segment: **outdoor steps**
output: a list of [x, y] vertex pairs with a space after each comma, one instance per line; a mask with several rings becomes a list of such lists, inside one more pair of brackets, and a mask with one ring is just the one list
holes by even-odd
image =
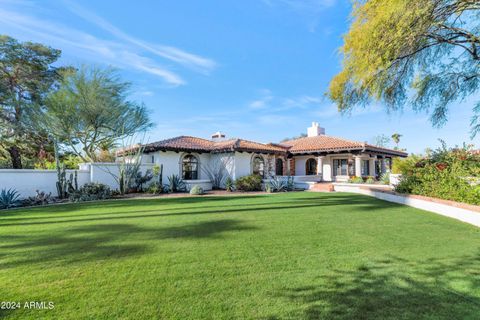
[[309, 190], [311, 191], [320, 192], [331, 192], [335, 191], [334, 189], [334, 185], [331, 183], [316, 183], [312, 185]]

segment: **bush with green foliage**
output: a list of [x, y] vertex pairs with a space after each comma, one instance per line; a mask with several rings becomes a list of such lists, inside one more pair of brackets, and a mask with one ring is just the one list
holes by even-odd
[[22, 200], [22, 204], [25, 206], [31, 206], [44, 205], [55, 202], [55, 198], [51, 196], [53, 195], [50, 193], [52, 192], [48, 193], [42, 191], [36, 190], [36, 195], [31, 197], [29, 197], [23, 201]]
[[262, 177], [259, 175], [254, 174], [252, 175], [245, 176], [240, 178], [235, 181], [235, 186], [236, 190], [241, 191], [261, 191], [262, 189]]
[[203, 195], [205, 193], [203, 188], [197, 185], [196, 185], [191, 188], [189, 193], [192, 195]]
[[415, 162], [412, 158], [402, 166], [402, 176], [396, 188], [396, 192], [421, 195], [461, 202], [480, 205], [480, 185], [471, 182], [480, 178], [480, 155], [472, 152], [471, 147], [467, 146], [449, 149], [443, 143], [441, 148], [437, 149], [427, 156]]
[[362, 177], [356, 176], [352, 176], [354, 177], [349, 178], [348, 182], [351, 183], [357, 184], [361, 184], [365, 182], [364, 181]]
[[370, 176], [366, 179], [365, 183], [368, 184], [374, 184], [375, 182], [375, 181], [374, 177]]
[[154, 182], [150, 184], [147, 189], [147, 192], [151, 194], [159, 194], [165, 191], [162, 185], [157, 182]]
[[15, 189], [9, 188], [11, 189], [2, 189], [0, 192], [0, 209], [7, 209], [15, 207], [19, 205], [20, 203], [19, 199], [20, 195]]
[[385, 185], [389, 185], [390, 183], [390, 172], [384, 172], [380, 177], [379, 181], [383, 184]]
[[81, 187], [76, 191], [70, 195], [70, 200], [74, 202], [101, 200], [110, 198], [112, 194], [110, 187], [104, 184], [98, 183], [87, 183]]
[[137, 192], [143, 192], [144, 190], [144, 185], [148, 183], [149, 181], [153, 179], [154, 175], [153, 176], [152, 170], [146, 170], [145, 174], [143, 174], [139, 171], [138, 171], [136, 176], [135, 177], [135, 188]]

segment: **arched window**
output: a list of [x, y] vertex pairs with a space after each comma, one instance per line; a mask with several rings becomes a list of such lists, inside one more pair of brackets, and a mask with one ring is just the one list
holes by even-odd
[[275, 171], [277, 176], [282, 176], [283, 174], [283, 160], [279, 158], [277, 158], [276, 161]]
[[306, 175], [316, 175], [317, 173], [317, 163], [316, 159], [312, 158], [311, 158], [306, 161]]
[[197, 180], [198, 178], [198, 159], [194, 156], [190, 154], [183, 156], [182, 163], [182, 179], [187, 180]]
[[263, 177], [264, 177], [264, 170], [265, 164], [264, 166], [264, 161], [263, 157], [257, 155], [253, 157], [252, 162], [252, 174], [257, 174]]

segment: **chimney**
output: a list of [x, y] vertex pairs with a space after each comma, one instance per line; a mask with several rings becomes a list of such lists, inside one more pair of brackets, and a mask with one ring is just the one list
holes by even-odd
[[224, 141], [226, 137], [227, 136], [223, 133], [219, 131], [215, 132], [217, 133], [212, 134], [211, 139], [213, 142], [217, 142]]
[[307, 136], [309, 137], [313, 137], [323, 135], [325, 135], [325, 129], [319, 126], [318, 122], [312, 122], [312, 126], [307, 129]]

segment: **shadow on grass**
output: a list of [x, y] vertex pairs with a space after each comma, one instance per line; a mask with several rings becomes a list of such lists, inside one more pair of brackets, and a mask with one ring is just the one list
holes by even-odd
[[[294, 198], [286, 201], [273, 201], [265, 203], [231, 203], [225, 202], [218, 205], [207, 205], [186, 207], [182, 206], [170, 208], [164, 208], [158, 206], [153, 209], [145, 209], [153, 205], [140, 202], [135, 204], [135, 210], [125, 211], [119, 211], [115, 210], [122, 207], [115, 203], [113, 207], [110, 203], [100, 205], [84, 204], [85, 208], [93, 209], [97, 207], [103, 211], [106, 207], [114, 211], [83, 214], [75, 215], [77, 214], [59, 216], [54, 213], [39, 217], [24, 217], [0, 219], [0, 227], [11, 226], [19, 226], [51, 224], [111, 220], [176, 216], [204, 214], [220, 214], [244, 212], [251, 212], [294, 209], [334, 206], [347, 206], [351, 209], [358, 211], [364, 211], [369, 212], [373, 210], [404, 207], [402, 205], [383, 201], [364, 196], [351, 195], [347, 196], [331, 195], [333, 196], [311, 197]], [[207, 203], [211, 198], [178, 198], [178, 200], [193, 199], [203, 199], [203, 204]], [[223, 198], [217, 197], [215, 201]]]
[[224, 237], [226, 232], [252, 230], [257, 228], [245, 225], [242, 221], [225, 219], [221, 220], [202, 222], [179, 226], [163, 227], [157, 228], [141, 227], [129, 224], [103, 224], [75, 227], [49, 234], [19, 236], [19, 235], [4, 236], [0, 238], [1, 243], [0, 248], [3, 256], [0, 262], [0, 267], [6, 268], [35, 263], [42, 263], [56, 261], [63, 263], [90, 261], [96, 261], [106, 259], [117, 259], [137, 255], [141, 255], [149, 252], [153, 249], [148, 244], [148, 240], [209, 238], [216, 239]]
[[190, 204], [195, 204], [209, 202], [254, 199], [258, 198], [259, 199], [270, 197], [270, 195], [250, 195], [223, 196], [216, 196], [200, 197], [196, 196], [176, 197], [168, 197], [162, 198], [161, 196], [157, 198], [127, 198], [111, 199], [107, 200], [77, 203], [73, 203], [57, 204], [45, 206], [39, 206], [27, 208], [16, 208], [8, 210], [0, 210], [0, 216], [8, 216], [19, 215], [29, 213], [43, 213], [47, 207], [51, 213], [60, 213], [71, 212], [90, 207], [97, 207], [102, 208], [106, 207], [110, 208], [134, 206], [155, 206], [160, 208], [163, 206]]
[[[458, 260], [434, 259], [413, 263], [400, 258], [390, 257], [382, 261], [373, 262], [360, 266], [355, 271], [335, 270], [319, 279], [320, 285], [314, 285], [287, 289], [278, 293], [280, 297], [302, 305], [290, 319], [408, 319], [480, 319], [480, 255], [464, 257]], [[282, 319], [273, 314], [269, 319]]]

